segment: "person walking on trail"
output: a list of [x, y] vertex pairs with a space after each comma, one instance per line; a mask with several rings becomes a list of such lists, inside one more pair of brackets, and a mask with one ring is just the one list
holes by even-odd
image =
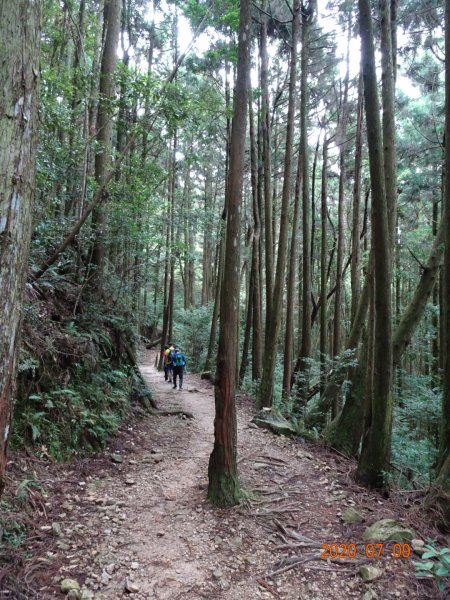
[[165, 346], [165, 349], [163, 359], [164, 376], [166, 382], [172, 383], [172, 360], [171, 356], [174, 351], [174, 346], [171, 342]]
[[186, 363], [186, 356], [182, 353], [180, 348], [176, 346], [172, 354], [173, 376], [173, 388], [176, 389], [177, 387], [177, 379], [179, 376], [179, 388], [181, 391], [183, 384], [183, 377], [185, 369]]

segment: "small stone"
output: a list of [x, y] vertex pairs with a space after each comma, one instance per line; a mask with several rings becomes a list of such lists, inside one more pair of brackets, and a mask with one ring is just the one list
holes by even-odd
[[81, 600], [94, 600], [94, 594], [91, 590], [83, 588], [81, 591]]
[[78, 582], [76, 580], [68, 578], [66, 578], [61, 581], [60, 585], [60, 589], [62, 593], [66, 594], [71, 590], [80, 590], [80, 586]]
[[225, 591], [230, 589], [231, 585], [230, 582], [226, 581], [222, 581], [221, 584], [221, 589]]
[[68, 600], [79, 600], [81, 599], [81, 595], [79, 590], [78, 590], [73, 589], [68, 592], [67, 597]]
[[411, 545], [413, 552], [419, 556], [423, 555], [425, 551], [424, 547], [425, 543], [423, 540], [419, 539], [412, 539], [411, 541]]
[[136, 481], [130, 478], [126, 478], [128, 479], [125, 479], [125, 484], [131, 486], [136, 484]]
[[125, 591], [129, 593], [138, 593], [140, 590], [140, 585], [137, 583], [133, 581], [128, 578], [125, 583]]
[[347, 493], [343, 491], [344, 492], [333, 492], [334, 495], [333, 496], [331, 500], [334, 501], [339, 501], [343, 500], [347, 497]]
[[253, 469], [258, 470], [264, 469], [270, 466], [265, 463], [255, 462], [253, 465]]
[[368, 582], [373, 581], [377, 579], [382, 576], [383, 572], [381, 569], [368, 565], [362, 565], [359, 570], [359, 574], [363, 580], [363, 581]]
[[114, 453], [116, 454], [112, 454], [110, 457], [113, 463], [119, 464], [123, 462], [123, 458], [120, 454]]
[[218, 580], [219, 579], [222, 577], [223, 577], [223, 572], [219, 569], [215, 569], [212, 574], [213, 577]]
[[70, 549], [70, 545], [65, 542], [61, 540], [60, 540], [56, 542], [56, 546], [60, 549], [66, 551], [67, 551]]
[[235, 549], [237, 549], [242, 546], [243, 542], [242, 538], [238, 536], [233, 538], [232, 538], [229, 543]]
[[164, 531], [158, 531], [156, 535], [158, 536], [156, 537], [164, 537], [165, 533]]
[[341, 520], [345, 523], [352, 524], [361, 523], [364, 519], [363, 515], [355, 509], [352, 507], [350, 507], [345, 510], [341, 517]]
[[137, 570], [139, 567], [140, 566], [138, 562], [132, 562], [130, 566], [131, 569], [133, 570]]
[[363, 539], [366, 541], [376, 541], [380, 542], [389, 541], [399, 542], [397, 543], [410, 542], [414, 537], [414, 531], [409, 527], [403, 523], [390, 519], [383, 519], [376, 522], [365, 530], [363, 534]]

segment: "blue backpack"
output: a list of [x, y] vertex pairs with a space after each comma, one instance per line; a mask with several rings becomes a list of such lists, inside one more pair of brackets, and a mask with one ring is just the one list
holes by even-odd
[[186, 360], [185, 355], [178, 351], [175, 351], [172, 355], [172, 362], [173, 366], [178, 367], [184, 367], [186, 364]]

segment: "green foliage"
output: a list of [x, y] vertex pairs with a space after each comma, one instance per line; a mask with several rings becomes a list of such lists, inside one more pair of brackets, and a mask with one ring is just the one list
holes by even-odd
[[211, 305], [207, 307], [201, 306], [192, 308], [187, 310], [181, 309], [175, 309], [174, 334], [175, 339], [173, 341], [182, 347], [187, 358], [187, 369], [194, 372], [202, 370], [208, 348], [211, 316], [213, 307]]
[[47, 279], [40, 282], [39, 287], [42, 299], [37, 303], [27, 305], [25, 311], [25, 344], [20, 356], [18, 393], [12, 430], [12, 442], [15, 447], [34, 446], [55, 460], [65, 460], [77, 452], [88, 452], [101, 448], [110, 436], [115, 433], [121, 421], [127, 415], [130, 405], [131, 375], [122, 343], [133, 344], [133, 338], [127, 316], [122, 311], [111, 312], [108, 306], [97, 303], [83, 302], [84, 312], [75, 313], [71, 307], [78, 304], [79, 291], [66, 280], [62, 286], [59, 276], [47, 275]]
[[394, 464], [401, 470], [400, 475], [391, 474], [391, 477], [397, 477], [397, 484], [409, 486], [411, 478], [426, 486], [431, 480], [433, 475], [432, 466], [435, 462], [437, 457], [437, 439], [439, 427], [441, 404], [440, 394], [435, 392], [431, 387], [430, 376], [412, 376], [403, 372], [403, 384], [400, 399], [394, 409], [394, 423], [392, 435], [392, 455]]
[[431, 541], [424, 546], [425, 551], [420, 561], [414, 561], [415, 573], [417, 577], [428, 577], [433, 578], [440, 592], [444, 592], [450, 583], [450, 548], [446, 547], [442, 548], [437, 548]]
[[3, 542], [9, 546], [13, 548], [18, 548], [26, 537], [26, 529], [23, 523], [0, 516], [0, 542]]
[[100, 449], [111, 435], [115, 433], [121, 421], [129, 409], [128, 397], [130, 390], [129, 376], [121, 370], [112, 370], [109, 361], [103, 360], [98, 372], [90, 373], [79, 367], [70, 386], [54, 388], [45, 393], [31, 394], [17, 411], [12, 434], [13, 445], [17, 447], [30, 444], [45, 448], [46, 453], [57, 461], [65, 460], [80, 451], [92, 451]]

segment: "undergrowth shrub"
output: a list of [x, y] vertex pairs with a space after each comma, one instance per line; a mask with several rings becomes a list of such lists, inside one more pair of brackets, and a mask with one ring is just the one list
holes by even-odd
[[16, 408], [14, 424], [12, 432], [12, 442], [15, 447], [38, 445], [53, 459], [59, 461], [66, 460], [72, 455], [80, 451], [88, 452], [100, 449], [111, 435], [115, 433], [121, 421], [126, 415], [129, 408], [130, 378], [125, 371], [111, 370], [109, 362], [103, 358], [96, 372], [89, 372], [82, 368], [78, 368], [69, 384], [64, 387], [56, 387], [45, 392], [31, 394], [26, 398], [20, 399]]
[[403, 384], [401, 393], [394, 408], [392, 443], [392, 455], [394, 464], [401, 470], [394, 477], [399, 485], [409, 485], [409, 480], [413, 479], [425, 486], [433, 480], [433, 466], [436, 462], [437, 458], [438, 436], [441, 411], [441, 394], [431, 388], [431, 380], [429, 376], [412, 376], [403, 372], [402, 377]]
[[14, 447], [35, 447], [55, 460], [61, 461], [78, 452], [89, 452], [99, 450], [117, 430], [120, 423], [129, 411], [132, 375], [129, 353], [134, 344], [134, 336], [126, 313], [98, 303], [80, 301], [79, 288], [74, 283], [61, 290], [59, 278], [40, 282], [34, 302], [29, 302], [25, 310], [23, 342], [19, 359], [18, 391], [12, 430], [12, 443]]

